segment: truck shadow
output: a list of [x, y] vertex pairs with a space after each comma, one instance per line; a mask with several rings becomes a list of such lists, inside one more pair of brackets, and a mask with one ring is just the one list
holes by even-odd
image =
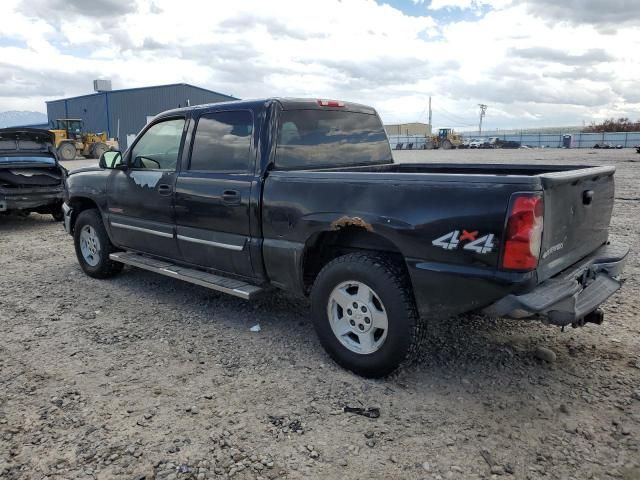
[[[381, 382], [432, 381], [435, 377], [446, 382], [448, 378], [478, 377], [513, 376], [554, 376], [564, 370], [563, 377], [591, 361], [600, 348], [592, 348], [591, 336], [590, 327], [561, 334], [559, 328], [532, 322], [492, 318], [481, 315], [464, 315], [458, 317], [429, 320], [427, 333], [417, 362], [400, 370]], [[127, 268], [116, 280], [120, 284], [117, 289], [130, 291], [136, 296], [181, 309], [187, 304], [190, 321], [200, 322], [203, 328], [215, 329], [220, 323], [242, 335], [253, 335], [254, 342], [260, 342], [261, 337], [273, 342], [282, 341], [285, 345], [299, 344], [300, 350], [291, 354], [311, 366], [316, 363], [332, 363], [316, 339], [312, 324], [308, 300], [278, 291], [269, 292], [254, 302], [249, 302], [137, 269]], [[539, 345], [557, 352], [557, 360], [552, 364], [536, 357], [535, 351]], [[250, 333], [249, 328], [260, 324], [261, 333]], [[252, 355], [254, 351], [247, 351], [247, 355]]]
[[[4, 232], [19, 232], [38, 229], [48, 227], [52, 224], [56, 223], [50, 215], [38, 214], [33, 213], [29, 215], [5, 214], [0, 214], [0, 235]], [[62, 224], [60, 224], [60, 228], [62, 228]]]

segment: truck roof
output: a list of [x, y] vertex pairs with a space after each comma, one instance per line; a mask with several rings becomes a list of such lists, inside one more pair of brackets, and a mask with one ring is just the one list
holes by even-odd
[[[307, 110], [311, 109], [324, 110], [341, 110], [360, 113], [375, 114], [376, 112], [374, 108], [364, 105], [356, 103], [316, 98], [293, 98], [271, 97], [272, 98], [256, 99], [238, 100], [197, 105], [169, 110], [159, 113], [158, 117], [178, 114], [188, 112], [211, 110], [224, 110], [230, 107], [234, 109], [244, 108], [253, 109], [276, 102], [280, 104], [283, 110]], [[320, 104], [321, 101], [330, 103], [325, 106]]]

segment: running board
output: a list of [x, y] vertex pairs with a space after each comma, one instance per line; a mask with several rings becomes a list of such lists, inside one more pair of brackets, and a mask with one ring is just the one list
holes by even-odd
[[253, 285], [243, 281], [224, 277], [210, 273], [190, 268], [177, 265], [166, 261], [154, 259], [143, 255], [129, 252], [116, 252], [109, 255], [111, 260], [143, 269], [181, 280], [245, 299], [246, 300], [251, 300], [264, 290], [261, 287]]

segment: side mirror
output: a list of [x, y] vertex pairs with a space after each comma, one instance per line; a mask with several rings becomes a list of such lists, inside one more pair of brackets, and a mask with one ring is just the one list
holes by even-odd
[[99, 160], [99, 168], [112, 169], [120, 168], [122, 165], [122, 157], [121, 152], [117, 151], [105, 151], [101, 156]]

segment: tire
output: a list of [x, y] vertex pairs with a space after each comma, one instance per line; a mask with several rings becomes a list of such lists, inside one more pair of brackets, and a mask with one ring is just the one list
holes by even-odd
[[62, 204], [55, 206], [53, 210], [51, 212], [52, 218], [53, 216], [54, 221], [59, 222], [63, 220], [64, 220], [64, 213], [62, 209]]
[[109, 259], [109, 254], [116, 251], [109, 239], [100, 214], [96, 209], [89, 209], [81, 212], [76, 220], [74, 228], [74, 245], [79, 264], [84, 272], [91, 277], [100, 279], [112, 277], [122, 270], [123, 264]]
[[443, 140], [441, 148], [444, 150], [449, 150], [453, 149], [453, 144], [448, 140]]
[[67, 161], [75, 159], [76, 155], [76, 148], [72, 143], [66, 142], [59, 145], [58, 150], [58, 154], [61, 159]]
[[[409, 280], [400, 265], [387, 256], [364, 253], [352, 253], [337, 258], [327, 264], [316, 277], [311, 293], [312, 313], [315, 330], [323, 347], [337, 364], [363, 377], [376, 378], [386, 376], [403, 364], [412, 362], [417, 356], [425, 329], [417, 313]], [[386, 329], [376, 327], [383, 325], [382, 317], [386, 317]], [[341, 308], [340, 302], [348, 306], [350, 301], [352, 309]], [[358, 301], [363, 298], [371, 298], [369, 302]], [[369, 289], [370, 295], [363, 289], [362, 285]], [[366, 326], [367, 315], [371, 316]]]
[[95, 143], [92, 148], [92, 157], [96, 159], [99, 159], [102, 155], [104, 153], [109, 150], [109, 148], [106, 144], [99, 142], [101, 143]]
[[435, 149], [435, 145], [433, 141], [430, 141], [425, 144], [425, 149], [427, 150], [431, 150]]

